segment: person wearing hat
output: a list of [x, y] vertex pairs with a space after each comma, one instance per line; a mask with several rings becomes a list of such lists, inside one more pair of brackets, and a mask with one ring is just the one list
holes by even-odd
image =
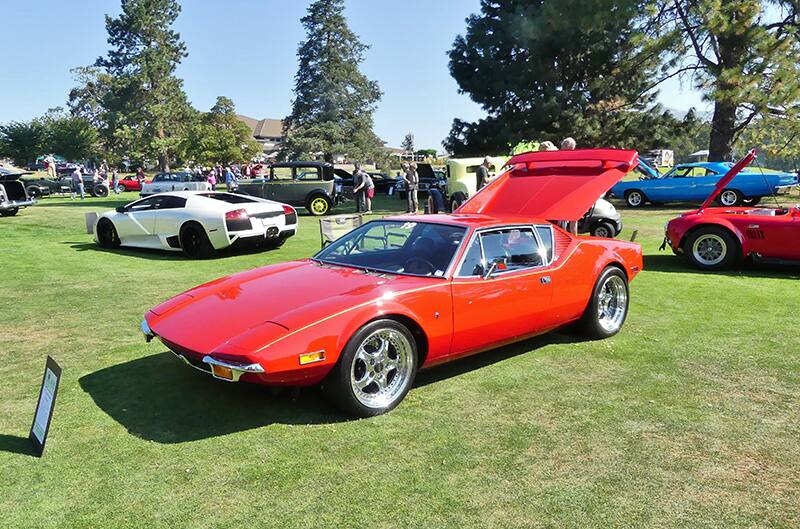
[[576, 148], [576, 141], [573, 137], [568, 137], [563, 140], [562, 139], [560, 150], [575, 150]]
[[555, 145], [551, 142], [547, 140], [545, 140], [539, 144], [538, 151], [554, 151], [558, 150]]

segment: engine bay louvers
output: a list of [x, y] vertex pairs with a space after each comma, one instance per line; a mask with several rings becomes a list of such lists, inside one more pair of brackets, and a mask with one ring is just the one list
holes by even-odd
[[554, 261], [559, 259], [561, 255], [565, 252], [570, 243], [571, 239], [569, 235], [559, 230], [554, 229]]
[[746, 235], [748, 239], [764, 240], [765, 236], [764, 233], [761, 229], [755, 228], [746, 228]]

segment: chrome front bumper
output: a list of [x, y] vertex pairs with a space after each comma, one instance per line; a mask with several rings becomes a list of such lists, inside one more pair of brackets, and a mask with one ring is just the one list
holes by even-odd
[[[175, 355], [188, 365], [194, 368], [212, 374], [216, 379], [232, 382], [237, 382], [244, 373], [253, 373], [257, 374], [266, 372], [260, 364], [254, 363], [247, 364], [228, 362], [216, 359], [209, 355], [203, 356], [202, 363], [209, 365], [208, 369], [204, 369], [194, 364], [184, 355], [174, 351], [172, 351]], [[141, 321], [140, 328], [144, 335], [148, 343], [157, 336], [150, 328], [146, 320]], [[225, 378], [216, 376], [212, 366], [218, 366], [230, 369], [232, 374], [232, 379]]]

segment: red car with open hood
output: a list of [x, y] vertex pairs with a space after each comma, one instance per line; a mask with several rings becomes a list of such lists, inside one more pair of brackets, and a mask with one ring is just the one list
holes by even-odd
[[[221, 380], [283, 385], [307, 385], [323, 382], [341, 408], [357, 416], [371, 416], [390, 410], [402, 400], [413, 383], [417, 370], [543, 333], [577, 321], [591, 338], [606, 338], [618, 332], [627, 317], [630, 281], [643, 267], [640, 245], [621, 241], [570, 235], [548, 220], [576, 220], [615, 183], [637, 164], [637, 152], [599, 149], [521, 154], [510, 159], [508, 169], [451, 215], [397, 216], [369, 222], [330, 244], [311, 258], [263, 267], [225, 277], [184, 292], [147, 312], [141, 328], [149, 340], [155, 337], [185, 362]], [[197, 325], [213, 315], [214, 325]]]
[[755, 151], [751, 151], [734, 165], [716, 185], [714, 190], [699, 209], [685, 213], [667, 223], [663, 249], [668, 245], [676, 255], [683, 255], [697, 268], [710, 271], [719, 270], [730, 267], [746, 257], [763, 262], [800, 264], [800, 206], [771, 208], [763, 207], [708, 207], [735, 177], [756, 158]]

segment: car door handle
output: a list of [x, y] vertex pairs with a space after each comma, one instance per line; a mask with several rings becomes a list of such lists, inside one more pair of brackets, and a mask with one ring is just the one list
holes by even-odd
[[551, 282], [551, 277], [549, 276], [543, 276], [540, 278], [540, 282], [543, 284], [550, 284]]

